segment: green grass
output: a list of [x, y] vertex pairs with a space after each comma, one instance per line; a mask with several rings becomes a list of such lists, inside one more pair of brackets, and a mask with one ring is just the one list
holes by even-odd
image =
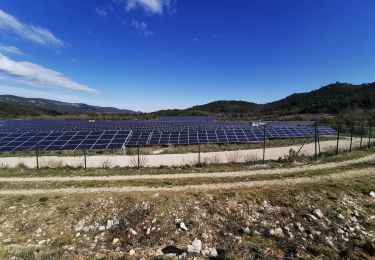
[[[352, 170], [357, 170], [366, 169], [370, 170], [375, 168], [375, 160], [364, 163], [359, 163], [338, 167], [331, 169], [322, 169], [306, 171], [300, 171], [292, 173], [272, 175], [266, 175], [262, 174], [239, 177], [225, 177], [221, 178], [215, 177], [188, 178], [184, 179], [156, 179], [116, 180], [107, 181], [99, 180], [77, 181], [56, 181], [34, 182], [4, 182], [0, 183], [0, 189], [47, 189], [74, 188], [110, 187], [135, 186], [160, 187], [167, 187], [191, 185], [242, 182], [260, 181], [269, 180], [282, 180], [286, 178], [317, 177]], [[41, 202], [47, 202], [49, 197], [42, 197], [38, 199]]]

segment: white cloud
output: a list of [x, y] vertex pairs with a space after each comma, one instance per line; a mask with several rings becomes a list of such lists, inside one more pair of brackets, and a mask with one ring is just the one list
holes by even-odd
[[96, 7], [95, 10], [97, 14], [101, 17], [106, 17], [107, 15], [107, 11], [103, 8]]
[[150, 31], [148, 28], [147, 24], [144, 22], [133, 20], [132, 20], [130, 25], [137, 30], [138, 30], [139, 33], [145, 36], [149, 36], [154, 34], [154, 32]]
[[57, 88], [69, 90], [72, 90], [90, 93], [98, 93], [98, 91], [89, 87], [76, 82], [74, 80], [70, 79], [59, 72], [52, 70], [30, 62], [22, 61], [16, 61], [12, 60], [5, 56], [0, 53], [0, 75], [7, 79], [24, 83], [33, 86], [44, 87]]
[[18, 49], [17, 47], [4, 45], [0, 44], [0, 52], [8, 54], [21, 55], [23, 55], [23, 52]]
[[0, 31], [2, 31], [16, 35], [21, 38], [25, 39], [32, 42], [47, 46], [56, 47], [64, 47], [66, 44], [55, 36], [48, 30], [45, 28], [26, 24], [21, 22], [15, 17], [4, 12], [4, 11], [0, 10]]
[[143, 8], [147, 13], [152, 14], [163, 14], [165, 10], [170, 11], [168, 12], [173, 12], [174, 10], [173, 6], [174, 2], [173, 0], [125, 0], [125, 7], [127, 11], [134, 10], [134, 9]]

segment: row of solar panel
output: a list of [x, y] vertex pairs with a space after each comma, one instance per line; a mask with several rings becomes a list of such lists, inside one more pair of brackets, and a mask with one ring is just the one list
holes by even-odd
[[[22, 132], [29, 131], [87, 131], [122, 130], [145, 131], [181, 131], [190, 129], [197, 130], [208, 130], [213, 131], [217, 130], [238, 129], [250, 129], [254, 126], [252, 121], [222, 121], [200, 122], [195, 121], [179, 122], [147, 121], [97, 121], [91, 122], [83, 120], [6, 120], [1, 122], [0, 132], [11, 132], [18, 131]], [[293, 127], [304, 126], [314, 123], [310, 121], [269, 121], [271, 122], [264, 122], [271, 127]]]
[[[94, 131], [88, 132], [78, 131], [56, 132], [29, 132], [23, 133], [19, 132], [11, 133], [0, 133], [0, 151], [48, 150], [91, 150], [120, 149], [124, 146], [153, 145], [195, 144], [200, 143], [240, 143], [264, 141], [264, 133], [262, 128], [254, 127], [253, 129], [217, 131], [198, 131], [162, 132], [157, 131], [149, 132], [133, 132], [128, 130], [114, 131]], [[314, 136], [315, 132], [313, 128], [273, 128], [266, 129], [265, 136], [266, 140], [276, 138], [307, 137]], [[337, 134], [331, 127], [318, 127], [318, 134], [326, 136]]]
[[45, 133], [47, 132], [31, 133], [0, 133], [0, 151], [14, 151], [37, 150], [93, 150], [116, 149], [121, 149], [126, 141], [130, 138], [131, 131], [124, 130], [126, 131], [105, 131], [83, 132], [79, 131], [75, 132], [53, 132]]

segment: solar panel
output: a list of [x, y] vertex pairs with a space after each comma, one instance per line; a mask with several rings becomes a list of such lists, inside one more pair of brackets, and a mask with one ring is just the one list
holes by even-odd
[[[311, 121], [282, 121], [266, 122], [236, 121], [198, 120], [160, 121], [162, 120], [138, 121], [100, 121], [90, 122], [82, 120], [5, 120], [0, 130], [0, 151], [45, 150], [84, 150], [119, 149], [124, 146], [169, 145], [178, 145], [216, 143], [243, 143], [264, 141], [264, 124], [266, 128], [266, 139], [301, 137], [313, 137], [316, 133]], [[317, 133], [322, 136], [331, 136], [337, 134], [335, 130], [328, 126], [317, 126]]]

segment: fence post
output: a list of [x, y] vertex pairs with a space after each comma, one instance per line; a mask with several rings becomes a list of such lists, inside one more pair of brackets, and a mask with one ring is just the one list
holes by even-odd
[[370, 149], [371, 145], [371, 136], [372, 128], [371, 123], [369, 129], [368, 144], [368, 149]]
[[137, 167], [139, 170], [140, 164], [140, 146], [138, 143], [137, 152]]
[[86, 154], [86, 150], [84, 150], [84, 168], [86, 171], [87, 167], [87, 161]]
[[263, 164], [265, 164], [265, 157], [266, 141], [266, 125], [264, 125], [263, 134]]
[[340, 132], [340, 123], [338, 123], [338, 127], [337, 142], [336, 151], [336, 155], [338, 155], [339, 150], [339, 146]]
[[350, 146], [349, 150], [351, 153], [352, 149], [352, 144], [353, 136], [354, 126], [352, 123], [350, 138]]
[[362, 149], [362, 144], [363, 136], [363, 132], [364, 128], [362, 124], [361, 130], [360, 143], [360, 149]]
[[39, 160], [38, 147], [36, 149], [36, 162], [37, 170], [39, 170]]
[[314, 150], [315, 148], [314, 159], [316, 162], [317, 158], [317, 124], [315, 121], [314, 126]]

